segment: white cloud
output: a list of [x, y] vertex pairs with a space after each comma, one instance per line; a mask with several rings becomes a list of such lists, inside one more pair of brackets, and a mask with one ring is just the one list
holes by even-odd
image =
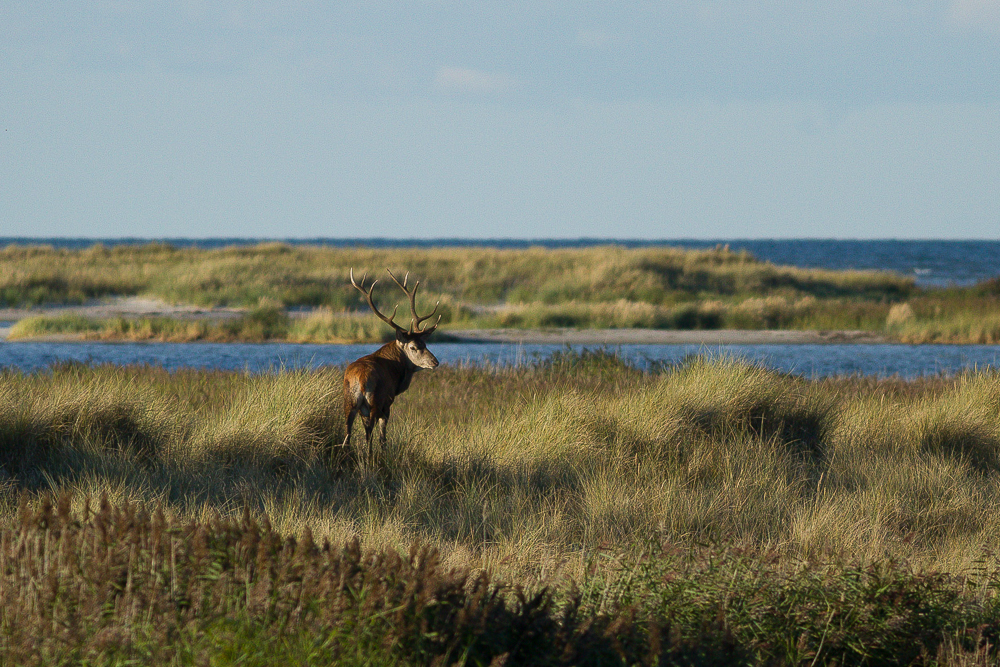
[[450, 66], [440, 66], [437, 71], [434, 78], [434, 84], [437, 89], [449, 92], [484, 95], [493, 95], [502, 93], [517, 87], [518, 83], [517, 79], [504, 73], [492, 72], [487, 72], [470, 68]]
[[952, 0], [949, 13], [952, 21], [960, 26], [984, 29], [995, 31], [1000, 31], [1000, 0]]

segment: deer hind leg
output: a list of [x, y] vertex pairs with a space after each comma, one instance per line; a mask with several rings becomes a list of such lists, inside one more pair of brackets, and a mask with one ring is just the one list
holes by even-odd
[[366, 437], [366, 441], [370, 444], [374, 426], [379, 416], [378, 407], [373, 393], [369, 391], [364, 393], [359, 399], [359, 405], [365, 427]]
[[363, 395], [361, 393], [358, 386], [346, 380], [344, 386], [344, 399], [343, 403], [345, 420], [346, 431], [344, 440], [342, 444], [343, 447], [349, 446], [355, 419], [362, 406]]
[[349, 445], [354, 423], [358, 410], [356, 405], [345, 405], [345, 417], [346, 431], [344, 440], [341, 446], [345, 447]]
[[372, 412], [362, 412], [362, 420], [365, 431], [365, 447], [362, 458], [363, 462], [363, 467], [367, 468], [373, 465], [372, 456], [372, 436], [376, 420]]
[[358, 412], [357, 399], [350, 383], [346, 380], [344, 384], [343, 401], [343, 406], [345, 429], [344, 437], [339, 448], [335, 448], [332, 440], [327, 442], [325, 449], [325, 455], [331, 464], [336, 463], [345, 455], [350, 451], [350, 444], [354, 422]]
[[379, 442], [383, 449], [384, 450], [386, 443], [386, 430], [391, 408], [386, 407], [383, 411], [378, 420], [379, 432]]
[[365, 427], [366, 442], [370, 447], [372, 439], [373, 431], [377, 421], [374, 415], [368, 415], [363, 417], [364, 429]]

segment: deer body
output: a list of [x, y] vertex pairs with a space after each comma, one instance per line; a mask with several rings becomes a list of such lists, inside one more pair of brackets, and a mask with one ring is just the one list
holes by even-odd
[[385, 443], [385, 431], [392, 404], [396, 397], [408, 388], [414, 373], [424, 368], [435, 368], [439, 362], [424, 346], [421, 354], [414, 360], [407, 352], [406, 343], [396, 340], [385, 345], [375, 352], [351, 363], [344, 372], [344, 405], [346, 432], [344, 444], [348, 444], [354, 421], [357, 415], [361, 415], [366, 434], [366, 441], [370, 444], [374, 427], [378, 424], [380, 442]]
[[379, 441], [384, 446], [386, 439], [386, 427], [392, 404], [396, 397], [408, 388], [415, 372], [424, 369], [433, 369], [440, 363], [427, 348], [423, 339], [437, 328], [437, 323], [428, 329], [419, 328], [420, 323], [432, 316], [435, 312], [423, 317], [417, 316], [415, 308], [415, 297], [419, 282], [415, 284], [412, 291], [406, 290], [406, 277], [402, 284], [389, 272], [390, 276], [409, 298], [413, 317], [408, 331], [394, 323], [395, 309], [392, 317], [385, 317], [373, 303], [372, 292], [377, 281], [373, 282], [368, 290], [363, 289], [365, 277], [360, 288], [355, 282], [351, 271], [351, 284], [363, 294], [375, 315], [393, 327], [396, 332], [395, 340], [386, 344], [376, 351], [353, 362], [346, 369], [344, 375], [344, 409], [346, 428], [344, 447], [349, 444], [355, 418], [360, 414], [365, 428], [367, 446], [370, 454], [372, 436], [375, 426], [379, 425]]

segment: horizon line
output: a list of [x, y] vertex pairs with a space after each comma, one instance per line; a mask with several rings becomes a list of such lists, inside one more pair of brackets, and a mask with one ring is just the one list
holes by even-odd
[[660, 245], [673, 243], [716, 244], [743, 242], [900, 242], [999, 243], [1000, 239], [981, 238], [877, 237], [862, 238], [812, 237], [713, 237], [709, 238], [687, 237], [644, 238], [583, 236], [577, 237], [542, 237], [528, 238], [506, 237], [460, 237], [456, 236], [399, 238], [395, 237], [354, 237], [318, 236], [296, 237], [262, 236], [31, 236], [0, 236], [0, 245], [38, 244], [47, 242], [100, 244], [106, 242], [123, 244], [158, 243], [231, 243], [235, 244], [266, 243], [357, 245], [375, 244], [383, 246], [396, 245], [493, 245], [497, 244], [518, 245], [590, 245], [613, 244], [636, 245]]

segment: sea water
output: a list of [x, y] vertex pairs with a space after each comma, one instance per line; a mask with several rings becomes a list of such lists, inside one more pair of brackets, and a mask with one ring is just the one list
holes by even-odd
[[[573, 346], [541, 344], [433, 343], [431, 349], [443, 364], [481, 366], [520, 366], [541, 363], [553, 355], [568, 351], [605, 351], [638, 368], [661, 367], [679, 363], [693, 355], [737, 357], [777, 370], [811, 378], [847, 375], [913, 378], [930, 375], [949, 375], [968, 370], [1000, 368], [1000, 346], [960, 345], [839, 344], [777, 345], [659, 345]], [[327, 345], [272, 343], [256, 344], [234, 343], [80, 343], [9, 342], [0, 344], [0, 368], [31, 372], [45, 369], [54, 364], [70, 362], [90, 364], [151, 365], [171, 370], [190, 368], [231, 370], [258, 373], [294, 369], [311, 369], [327, 366], [341, 366], [376, 349], [375, 345]]]

